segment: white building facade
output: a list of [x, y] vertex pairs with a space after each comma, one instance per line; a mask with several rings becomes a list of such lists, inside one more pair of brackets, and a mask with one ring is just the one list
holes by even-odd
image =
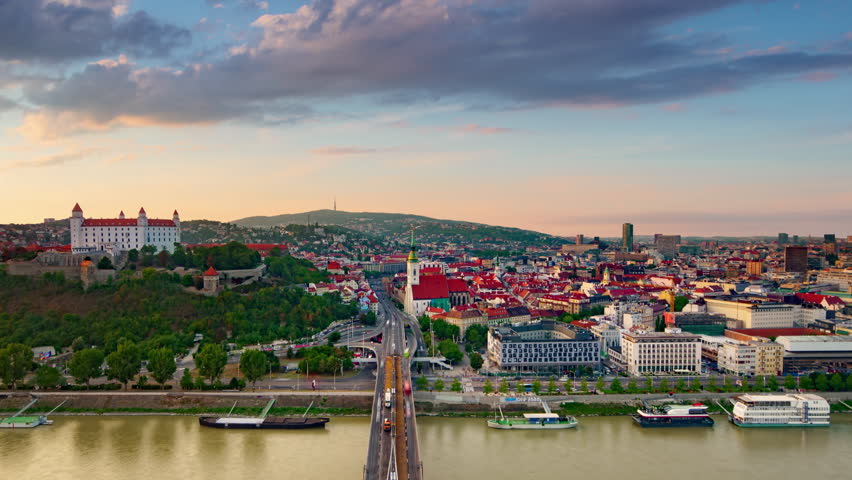
[[782, 304], [773, 302], [758, 302], [742, 300], [734, 300], [712, 299], [705, 299], [708, 313], [721, 314], [728, 318], [739, 321], [744, 329], [787, 328], [792, 328], [801, 321], [802, 309], [799, 305]]
[[621, 349], [629, 374], [637, 376], [641, 375], [671, 373], [684, 373], [699, 374], [701, 370], [701, 336], [687, 333], [651, 333], [639, 334], [626, 332], [622, 334]]
[[159, 251], [164, 249], [170, 252], [174, 252], [174, 244], [181, 241], [179, 213], [175, 210], [171, 220], [157, 219], [148, 219], [144, 208], [140, 209], [138, 217], [134, 219], [127, 219], [122, 211], [116, 219], [88, 219], [84, 217], [82, 208], [77, 203], [72, 211], [70, 222], [71, 247], [73, 253], [85, 253], [97, 251], [105, 251], [113, 254], [117, 252], [141, 248], [147, 245], [153, 246]]

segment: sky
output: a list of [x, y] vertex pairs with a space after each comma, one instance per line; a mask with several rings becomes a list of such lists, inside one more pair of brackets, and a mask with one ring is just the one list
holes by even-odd
[[775, 1], [690, 0], [0, 0], [0, 223], [33, 223], [47, 217], [66, 218], [77, 201], [88, 218], [108, 218], [144, 207], [150, 217], [168, 218], [178, 208], [182, 220], [203, 219], [227, 220], [331, 208], [335, 197], [339, 210], [408, 213], [532, 229], [558, 235], [619, 236], [622, 222], [634, 222], [636, 234], [728, 235], [852, 233], [852, 3], [847, 0]]

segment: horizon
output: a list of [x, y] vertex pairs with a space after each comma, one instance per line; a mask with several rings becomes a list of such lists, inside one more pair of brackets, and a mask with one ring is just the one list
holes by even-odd
[[[637, 235], [746, 236], [852, 234], [851, 162], [852, 124], [845, 113], [852, 107], [852, 27], [852, 3], [730, 0], [630, 2], [623, 0], [590, 3], [565, 0], [485, 0], [311, 1], [9, 0], [11, 15], [0, 15], [0, 84], [0, 203], [6, 205], [0, 223], [40, 223], [43, 218], [65, 218], [78, 201], [89, 216], [106, 218], [144, 206], [155, 218], [176, 209], [187, 219], [236, 219], [315, 210], [336, 200], [341, 211], [395, 212], [533, 230], [554, 235], [619, 236], [622, 222], [634, 223]], [[79, 28], [62, 28], [67, 18], [80, 18]]]

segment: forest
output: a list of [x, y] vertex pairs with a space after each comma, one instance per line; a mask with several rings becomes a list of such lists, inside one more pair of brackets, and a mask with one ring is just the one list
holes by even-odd
[[194, 334], [198, 333], [215, 342], [228, 341], [240, 344], [267, 342], [277, 338], [294, 339], [305, 337], [325, 328], [336, 319], [350, 318], [357, 314], [357, 306], [342, 304], [337, 294], [312, 296], [297, 288], [272, 286], [260, 288], [245, 294], [227, 291], [215, 297], [207, 297], [186, 292], [178, 275], [146, 268], [139, 279], [129, 275], [122, 275], [116, 280], [84, 290], [79, 282], [66, 280], [61, 274], [48, 274], [38, 278], [10, 276], [0, 269], [0, 347], [12, 343], [19, 343], [31, 346], [54, 346], [57, 351], [74, 343], [101, 348], [108, 354], [116, 349], [121, 339], [126, 339], [138, 344], [142, 352], [165, 346], [178, 353], [191, 345]]

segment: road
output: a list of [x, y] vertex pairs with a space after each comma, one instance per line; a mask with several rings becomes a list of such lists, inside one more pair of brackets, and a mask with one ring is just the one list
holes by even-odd
[[[383, 334], [382, 344], [378, 351], [377, 373], [367, 461], [365, 465], [364, 478], [370, 480], [398, 479], [403, 480], [411, 479], [418, 480], [422, 478], [422, 466], [420, 460], [413, 397], [405, 392], [410, 390], [411, 380], [409, 359], [405, 354], [407, 349], [416, 350], [416, 345], [408, 345], [405, 329], [408, 319], [392, 305], [383, 294], [380, 298], [384, 314], [379, 318]], [[384, 405], [386, 389], [392, 390], [390, 408]], [[390, 433], [383, 430], [386, 420], [391, 423]]]

